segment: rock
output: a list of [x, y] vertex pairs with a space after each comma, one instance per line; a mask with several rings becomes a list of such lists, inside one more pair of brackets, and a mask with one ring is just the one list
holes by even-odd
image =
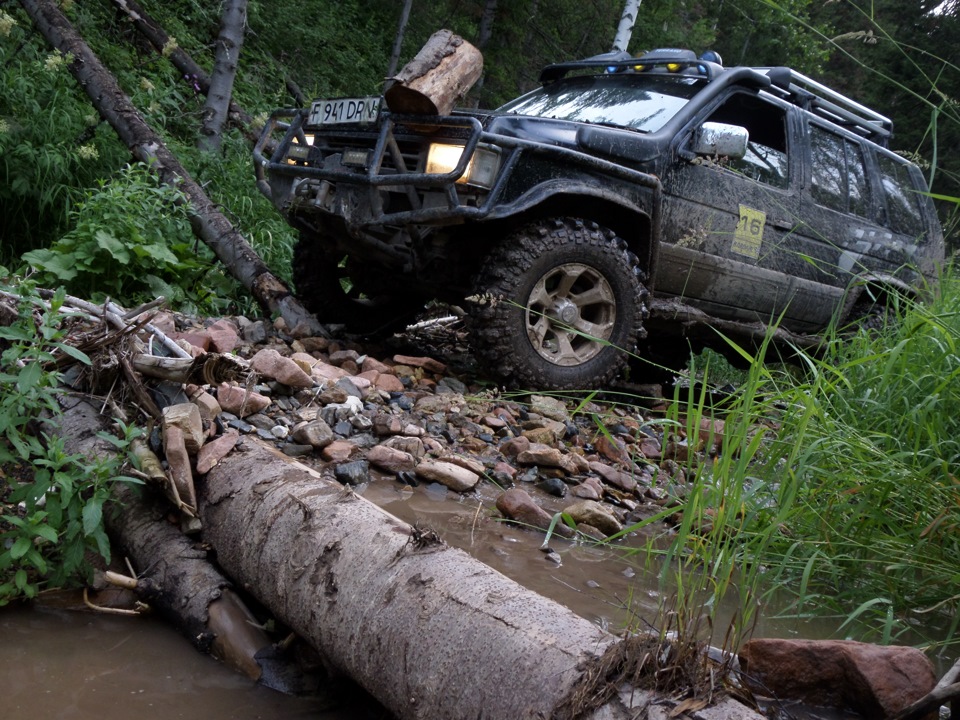
[[322, 449], [321, 457], [326, 461], [331, 462], [338, 463], [346, 461], [361, 450], [354, 443], [344, 440], [335, 440], [331, 443]]
[[187, 390], [192, 403], [198, 407], [200, 414], [204, 430], [208, 437], [212, 437], [216, 433], [215, 421], [222, 411], [222, 407], [215, 397], [209, 393], [194, 386], [188, 386]]
[[530, 442], [534, 444], [551, 445], [556, 442], [563, 433], [558, 434], [554, 429], [543, 427], [537, 427], [528, 429], [522, 431], [522, 437], [527, 438]]
[[234, 385], [224, 383], [217, 387], [217, 400], [223, 410], [243, 418], [263, 410], [270, 406], [271, 402], [270, 398]]
[[569, 414], [565, 403], [561, 400], [551, 396], [533, 395], [531, 398], [531, 412], [538, 414], [558, 422], [565, 423], [569, 418]]
[[[505, 517], [518, 523], [545, 531], [549, 528], [553, 516], [538, 505], [528, 493], [518, 488], [511, 488], [500, 495], [496, 501], [496, 507]], [[555, 534], [565, 537], [571, 537], [575, 534], [573, 530], [561, 522], [557, 522], [554, 530]]]
[[239, 437], [239, 432], [235, 430], [229, 430], [215, 439], [204, 444], [201, 448], [197, 456], [196, 469], [197, 474], [202, 475], [208, 472], [224, 457], [234, 448]]
[[186, 447], [183, 432], [178, 426], [172, 425], [163, 429], [163, 443], [165, 456], [169, 467], [169, 472], [181, 500], [192, 508], [197, 509], [197, 503], [190, 460]]
[[579, 484], [571, 488], [571, 494], [578, 498], [599, 501], [603, 496], [603, 486], [598, 478], [591, 476], [585, 479]]
[[350, 373], [342, 369], [331, 364], [318, 361], [313, 366], [311, 370], [311, 376], [320, 381], [330, 382], [334, 383], [339, 380], [350, 375]]
[[344, 485], [359, 485], [369, 481], [369, 463], [365, 460], [357, 460], [340, 464], [335, 467], [334, 472], [335, 478]]
[[240, 338], [238, 334], [237, 328], [231, 321], [224, 319], [220, 319], [207, 327], [205, 331], [209, 338], [212, 349], [220, 353], [231, 353], [237, 346], [240, 342]]
[[515, 458], [522, 452], [529, 449], [532, 443], [528, 438], [521, 436], [520, 437], [512, 438], [504, 442], [500, 446], [500, 450], [505, 456]]
[[314, 383], [312, 378], [291, 358], [282, 356], [278, 351], [272, 348], [264, 348], [256, 353], [250, 361], [252, 369], [264, 376], [275, 380], [290, 387], [312, 387]]
[[392, 360], [398, 364], [413, 367], [420, 367], [430, 372], [438, 374], [443, 374], [447, 371], [447, 367], [444, 363], [429, 357], [417, 357], [402, 355], [395, 355]]
[[899, 646], [881, 646], [851, 641], [770, 639], [753, 639], [744, 644], [739, 655], [744, 681], [757, 695], [774, 696], [781, 700], [792, 700], [854, 712], [869, 718], [891, 717], [931, 691], [936, 686], [936, 677], [932, 663], [922, 652], [914, 648]]
[[464, 492], [472, 489], [479, 482], [480, 476], [472, 471], [451, 462], [427, 459], [420, 462], [416, 467], [416, 474], [427, 480], [441, 483], [449, 488], [458, 492]]
[[535, 486], [539, 489], [551, 495], [561, 498], [566, 496], [568, 488], [566, 484], [560, 478], [546, 478], [536, 483]]
[[205, 433], [200, 411], [197, 405], [190, 403], [181, 403], [174, 405], [170, 405], [163, 408], [162, 413], [163, 432], [167, 432], [169, 427], [176, 426], [182, 431], [183, 439], [187, 452], [191, 455], [197, 455], [205, 439]]
[[412, 454], [380, 444], [370, 449], [367, 454], [367, 460], [373, 465], [393, 474], [412, 471], [417, 467], [417, 460]]
[[638, 484], [634, 477], [627, 473], [600, 462], [589, 462], [589, 470], [599, 476], [603, 481], [628, 493], [634, 492]]
[[528, 449], [518, 453], [516, 458], [518, 463], [526, 465], [536, 465], [542, 467], [560, 468], [569, 475], [577, 474], [578, 468], [576, 463], [569, 455], [558, 449], [547, 445], [532, 442]]
[[440, 395], [425, 395], [416, 401], [415, 410], [426, 415], [437, 413], [447, 413], [454, 411], [454, 407], [458, 413], [459, 409], [466, 405], [463, 395], [455, 393], [449, 393]]
[[595, 443], [596, 451], [603, 457], [612, 462], [617, 463], [625, 467], [632, 467], [632, 460], [622, 440], [601, 435]]
[[571, 516], [576, 523], [583, 523], [597, 528], [607, 536], [613, 535], [621, 530], [622, 526], [615, 516], [600, 503], [592, 500], [582, 500], [564, 508], [563, 512]]
[[381, 443], [383, 446], [407, 453], [418, 460], [422, 459], [426, 453], [426, 449], [423, 441], [418, 437], [400, 435], [396, 435], [388, 438]]
[[439, 395], [450, 394], [457, 396], [462, 397], [468, 393], [468, 388], [466, 384], [456, 378], [448, 377], [443, 377], [436, 386], [436, 391]]
[[293, 440], [300, 444], [310, 445], [312, 448], [322, 449], [331, 444], [335, 440], [333, 431], [330, 427], [323, 419], [318, 418], [316, 419], [296, 426], [292, 434]]
[[379, 413], [373, 419], [373, 430], [376, 435], [380, 437], [384, 437], [403, 434], [404, 424], [401, 418], [397, 416], [384, 413]]
[[444, 455], [440, 460], [454, 464], [466, 469], [481, 477], [485, 471], [484, 464], [477, 459], [456, 454]]

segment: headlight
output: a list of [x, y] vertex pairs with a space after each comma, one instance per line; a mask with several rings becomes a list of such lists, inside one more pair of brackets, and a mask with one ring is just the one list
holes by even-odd
[[310, 134], [304, 134], [305, 144], [301, 144], [298, 138], [294, 137], [287, 151], [287, 164], [296, 164], [297, 161], [307, 161], [310, 149], [314, 141], [314, 135]]
[[[456, 182], [460, 184], [464, 184], [489, 189], [493, 186], [500, 165], [500, 151], [498, 147], [487, 145], [478, 145], [473, 154], [463, 174]], [[432, 143], [429, 148], [427, 159], [426, 174], [446, 174], [454, 171], [460, 160], [465, 146], [436, 143]]]

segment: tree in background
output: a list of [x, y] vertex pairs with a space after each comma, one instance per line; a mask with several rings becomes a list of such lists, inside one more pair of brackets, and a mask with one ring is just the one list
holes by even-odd
[[199, 144], [202, 150], [217, 151], [221, 145], [221, 136], [228, 114], [234, 80], [236, 75], [245, 31], [247, 0], [227, 0], [223, 6], [220, 31], [216, 44], [214, 67], [210, 77], [210, 85], [205, 101]]

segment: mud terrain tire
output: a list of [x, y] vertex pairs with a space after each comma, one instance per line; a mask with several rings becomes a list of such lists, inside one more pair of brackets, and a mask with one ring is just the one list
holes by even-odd
[[511, 386], [572, 390], [591, 390], [606, 387], [622, 369], [644, 333], [643, 324], [647, 314], [645, 279], [637, 258], [611, 230], [578, 219], [564, 218], [536, 223], [519, 229], [493, 250], [483, 264], [475, 280], [470, 316], [473, 342], [482, 367]]

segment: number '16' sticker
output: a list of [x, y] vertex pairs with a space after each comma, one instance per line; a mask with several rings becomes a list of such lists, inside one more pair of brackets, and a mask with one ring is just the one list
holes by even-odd
[[766, 216], [765, 212], [739, 205], [740, 214], [731, 249], [736, 253], [758, 260], [763, 237]]

